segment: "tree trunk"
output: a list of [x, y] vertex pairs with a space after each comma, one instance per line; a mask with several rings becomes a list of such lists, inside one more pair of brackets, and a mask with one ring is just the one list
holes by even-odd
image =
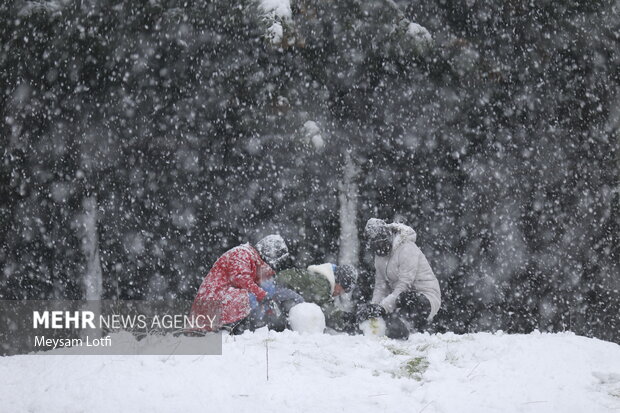
[[[97, 218], [97, 201], [95, 196], [89, 196], [83, 200], [84, 213], [81, 220], [82, 242], [82, 250], [86, 259], [86, 269], [83, 280], [84, 297], [88, 302], [87, 309], [94, 312], [97, 319], [101, 313], [101, 301], [103, 293], [103, 288], [102, 273], [98, 245]], [[101, 330], [84, 330], [83, 335], [86, 336], [91, 335], [95, 338], [99, 338], [102, 334]]]
[[339, 256], [338, 263], [352, 265], [357, 267], [359, 259], [359, 243], [357, 227], [357, 213], [358, 187], [356, 181], [358, 170], [348, 151], [345, 156], [345, 163], [343, 177], [342, 181], [338, 185], [339, 192], [340, 214], [339, 218], [340, 222]]
[[82, 242], [83, 252], [87, 260], [86, 270], [83, 281], [84, 295], [86, 300], [101, 300], [103, 285], [102, 278], [102, 274], [98, 246], [97, 219], [97, 202], [95, 196], [90, 196], [83, 201], [84, 212], [82, 224], [83, 233]]

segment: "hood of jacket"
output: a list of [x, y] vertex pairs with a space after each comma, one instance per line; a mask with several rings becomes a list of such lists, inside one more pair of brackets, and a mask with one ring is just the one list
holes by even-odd
[[395, 232], [393, 243], [393, 251], [399, 247], [403, 244], [408, 242], [415, 243], [417, 238], [417, 235], [414, 229], [404, 224], [400, 223], [391, 223], [386, 226]]

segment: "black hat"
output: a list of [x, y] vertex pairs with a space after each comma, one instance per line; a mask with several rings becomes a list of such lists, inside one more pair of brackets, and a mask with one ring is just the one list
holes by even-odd
[[379, 256], [386, 256], [392, 251], [393, 233], [384, 220], [373, 218], [368, 220], [365, 229], [365, 235], [368, 243], [369, 249]]
[[357, 277], [357, 270], [353, 266], [344, 264], [346, 265], [338, 265], [334, 272], [335, 278], [335, 282], [341, 285], [345, 291], [349, 292], [351, 288]]

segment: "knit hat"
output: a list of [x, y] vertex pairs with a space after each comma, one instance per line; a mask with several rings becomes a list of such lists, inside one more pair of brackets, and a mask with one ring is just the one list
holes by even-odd
[[370, 240], [381, 238], [385, 238], [389, 232], [386, 222], [380, 219], [374, 218], [370, 218], [367, 222], [365, 229], [365, 237]]
[[336, 283], [340, 284], [346, 292], [350, 291], [353, 284], [357, 278], [357, 270], [353, 266], [344, 264], [336, 267], [334, 272], [335, 278]]
[[372, 218], [368, 220], [365, 229], [365, 234], [369, 249], [379, 256], [385, 256], [389, 254], [392, 248], [393, 236], [392, 230], [382, 219]]
[[263, 260], [271, 267], [275, 270], [277, 270], [280, 263], [284, 261], [289, 255], [288, 248], [283, 238], [277, 234], [272, 234], [263, 238], [256, 244], [256, 248]]

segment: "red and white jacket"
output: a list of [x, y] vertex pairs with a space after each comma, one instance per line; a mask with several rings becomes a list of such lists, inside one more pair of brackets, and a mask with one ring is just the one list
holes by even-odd
[[221, 305], [221, 313], [220, 324], [226, 324], [236, 322], [248, 316], [250, 312], [249, 298], [248, 293], [253, 293], [258, 301], [262, 301], [267, 293], [259, 286], [263, 281], [274, 276], [274, 271], [260, 256], [257, 250], [247, 242], [230, 250], [223, 254], [215, 263], [201, 284], [193, 304], [191, 314], [197, 316], [210, 307], [204, 304], [208, 301], [218, 301]]

